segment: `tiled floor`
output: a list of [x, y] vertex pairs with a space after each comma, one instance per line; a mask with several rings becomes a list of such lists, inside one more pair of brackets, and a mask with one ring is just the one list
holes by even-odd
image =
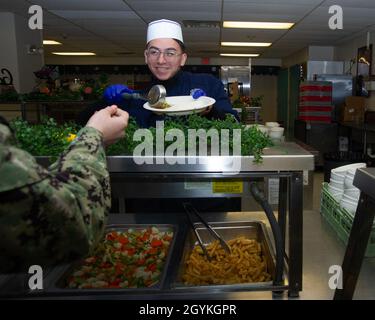
[[[330, 266], [335, 265], [341, 266], [343, 259], [346, 247], [336, 235], [331, 227], [320, 214], [320, 202], [322, 182], [324, 177], [322, 172], [315, 172], [313, 176], [314, 182], [313, 191], [313, 195], [309, 198], [312, 203], [305, 203], [305, 207], [311, 208], [308, 210], [304, 209], [303, 226], [303, 290], [300, 294], [299, 299], [307, 300], [318, 299], [329, 300], [333, 298], [334, 290], [330, 289], [328, 283], [332, 274], [328, 274]], [[373, 258], [365, 258], [355, 292], [354, 299], [375, 299], [375, 257]], [[271, 299], [273, 296], [266, 292], [254, 293], [254, 299]], [[260, 216], [260, 219], [268, 225], [267, 219]], [[285, 293], [280, 299], [287, 299]], [[240, 294], [237, 298], [241, 299]]]
[[[324, 219], [320, 214], [320, 199], [321, 187], [323, 180], [323, 173], [317, 171], [314, 175], [313, 210], [304, 210], [304, 233], [303, 237], [304, 243], [304, 287], [300, 297], [302, 299], [332, 299], [334, 291], [329, 289], [328, 282], [330, 275], [327, 271], [331, 265], [341, 265], [342, 263], [345, 251], [345, 245], [339, 240], [329, 224]], [[375, 299], [375, 258], [365, 258], [362, 267], [355, 294], [353, 299]]]

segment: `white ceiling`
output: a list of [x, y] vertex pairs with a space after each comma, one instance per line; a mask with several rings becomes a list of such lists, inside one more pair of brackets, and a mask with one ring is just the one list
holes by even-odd
[[[295, 26], [289, 30], [226, 29], [219, 27], [203, 27], [188, 28], [183, 26], [184, 39], [190, 56], [201, 57], [216, 57], [221, 52], [243, 52], [260, 53], [262, 58], [283, 58], [310, 45], [328, 46], [337, 45], [352, 38], [359, 36], [369, 30], [375, 30], [375, 0], [184, 0], [34, 0], [0, 0], [0, 11], [11, 11], [28, 19], [28, 7], [34, 3], [43, 7], [44, 39], [52, 39], [62, 42], [64, 46], [59, 46], [59, 51], [92, 51], [103, 57], [118, 57], [125, 54], [136, 57], [142, 56], [145, 43], [147, 24], [151, 21], [164, 18], [174, 20], [183, 24], [183, 20], [221, 21], [225, 20], [294, 22]], [[332, 5], [340, 5], [343, 9], [344, 30], [329, 30], [328, 25], [329, 15], [328, 8]], [[267, 48], [238, 48], [220, 47], [220, 41], [242, 41], [273, 42], [272, 46]], [[48, 56], [56, 47], [46, 46], [45, 51]]]

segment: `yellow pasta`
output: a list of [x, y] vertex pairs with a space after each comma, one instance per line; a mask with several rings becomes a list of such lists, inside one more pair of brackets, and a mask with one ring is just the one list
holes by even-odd
[[267, 270], [267, 266], [265, 261], [262, 256], [260, 243], [253, 239], [247, 239], [243, 236], [227, 241], [231, 250], [230, 254], [226, 253], [217, 240], [209, 244], [206, 248], [212, 261], [208, 261], [201, 248], [196, 244], [186, 262], [185, 268], [185, 272], [182, 277], [183, 281], [186, 285], [201, 285], [224, 284], [229, 284], [246, 283], [270, 281], [271, 277]]

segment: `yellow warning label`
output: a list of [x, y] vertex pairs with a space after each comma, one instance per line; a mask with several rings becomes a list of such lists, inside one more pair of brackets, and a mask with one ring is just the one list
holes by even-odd
[[238, 194], [243, 192], [243, 183], [242, 181], [234, 180], [221, 180], [219, 181], [213, 181], [212, 184], [212, 192], [215, 193], [238, 193]]

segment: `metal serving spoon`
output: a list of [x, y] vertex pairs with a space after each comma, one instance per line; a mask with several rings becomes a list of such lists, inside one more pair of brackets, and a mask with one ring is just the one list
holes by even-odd
[[139, 99], [147, 101], [151, 107], [153, 107], [161, 103], [165, 102], [166, 92], [166, 88], [162, 85], [156, 85], [152, 86], [147, 95], [146, 97], [145, 95], [138, 93], [125, 93], [121, 96], [125, 99]]

